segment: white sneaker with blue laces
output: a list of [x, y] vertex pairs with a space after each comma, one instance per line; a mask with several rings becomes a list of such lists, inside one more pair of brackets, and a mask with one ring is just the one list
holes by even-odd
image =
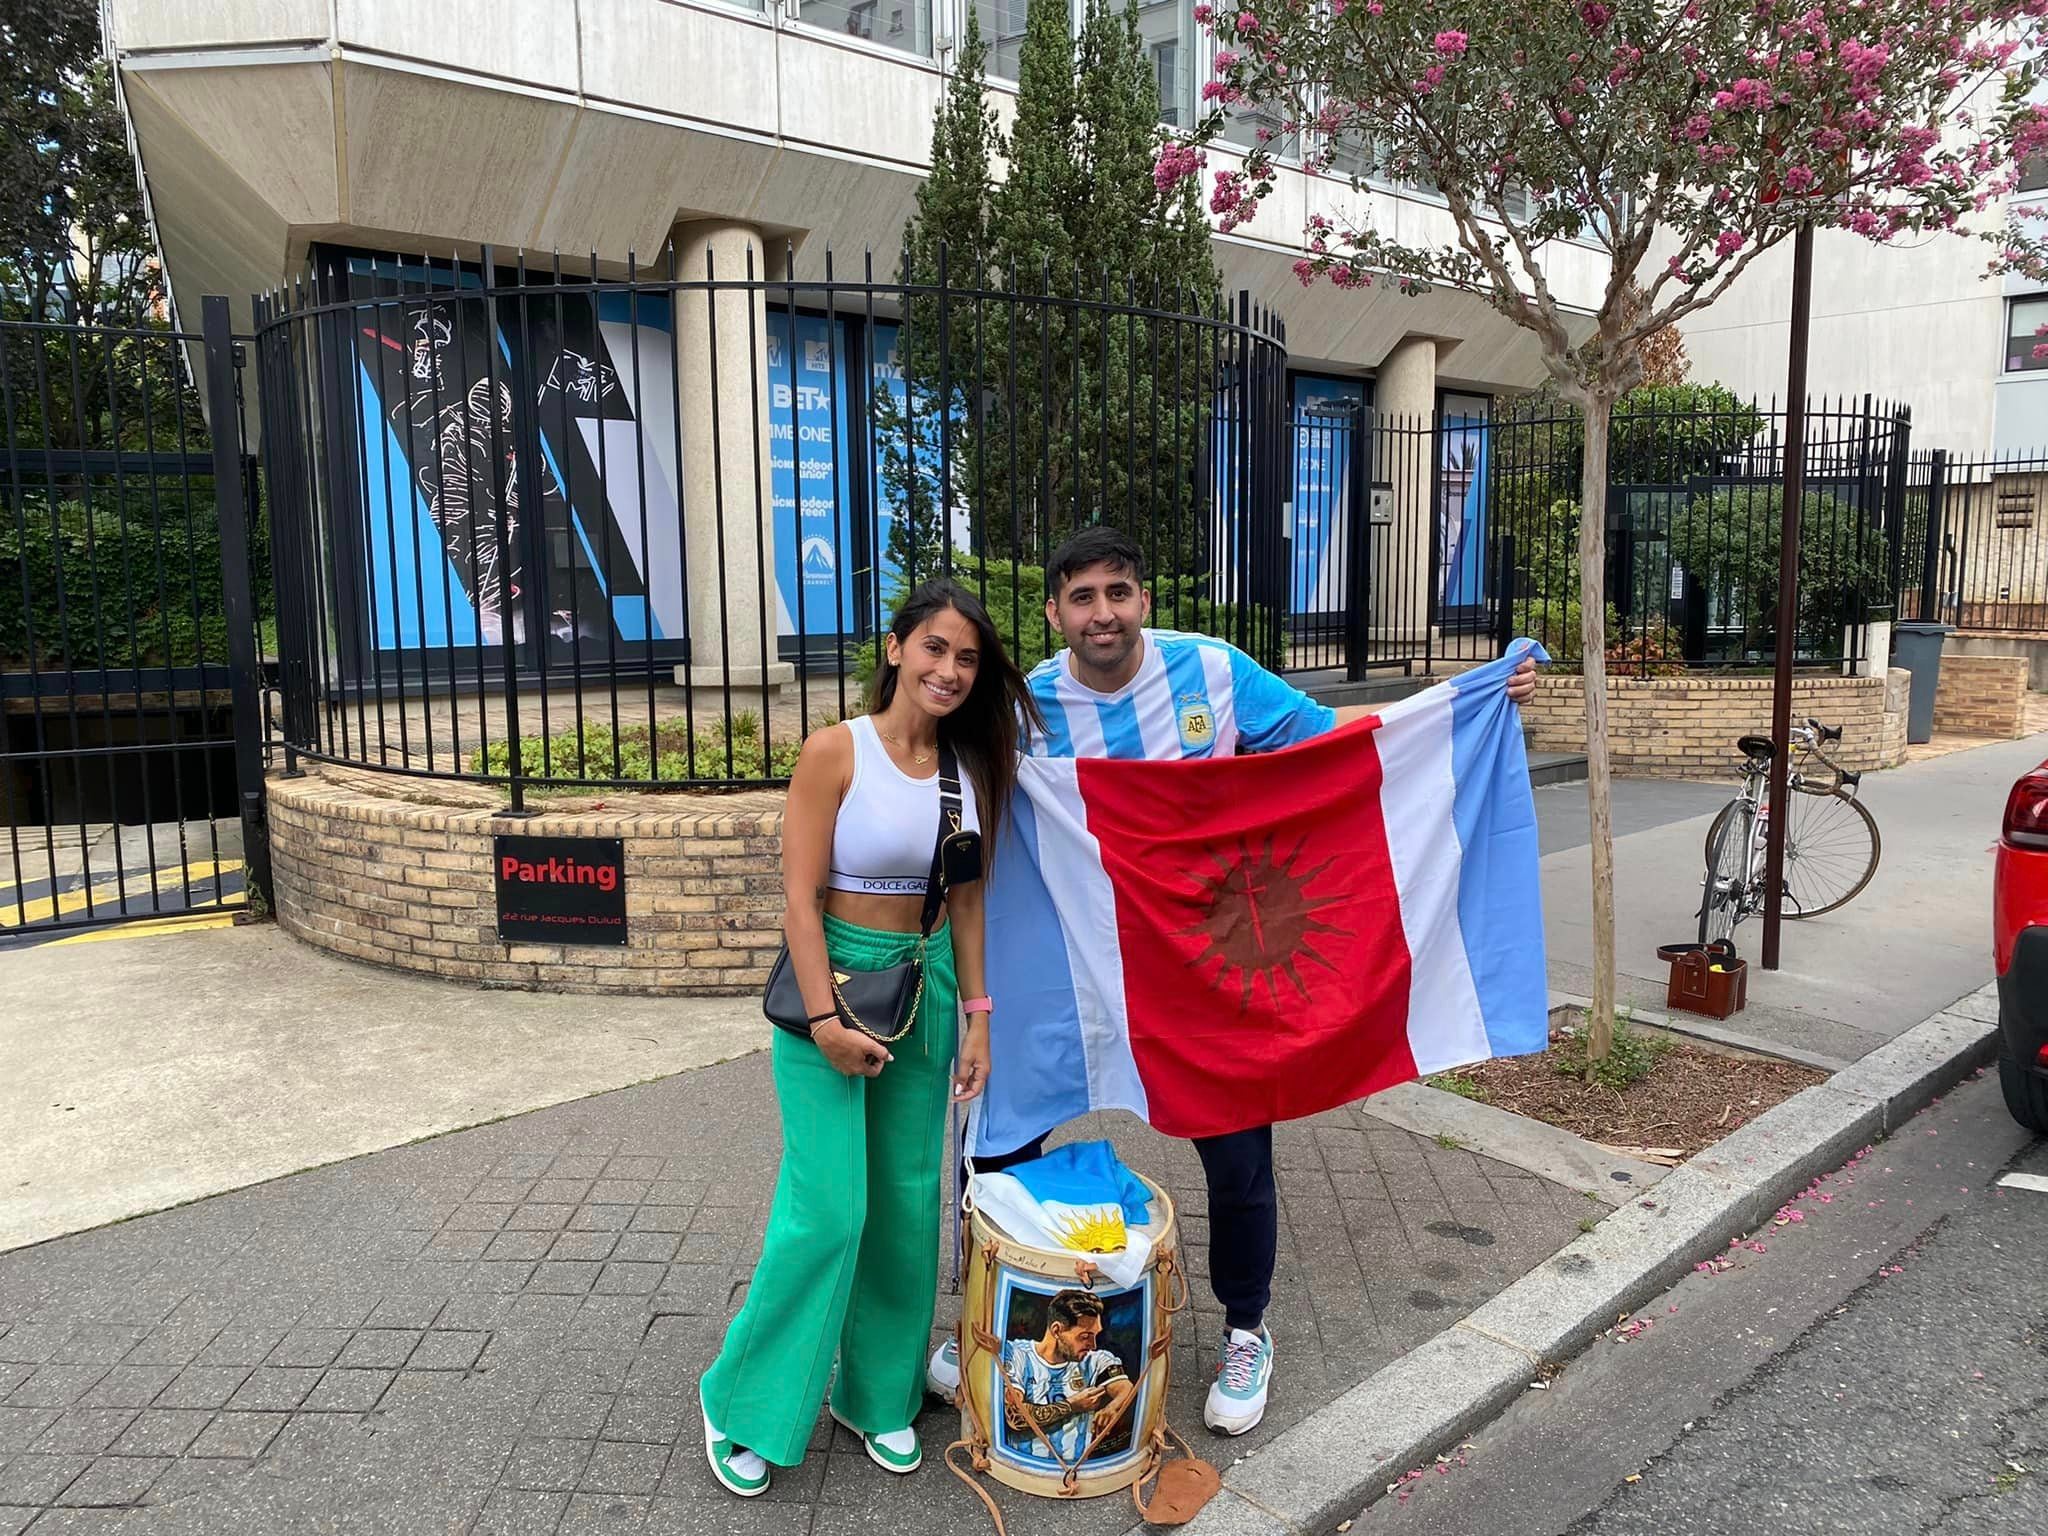
[[1274, 1352], [1270, 1331], [1262, 1327], [1257, 1334], [1238, 1329], [1227, 1330], [1220, 1349], [1216, 1379], [1209, 1392], [1203, 1413], [1207, 1428], [1230, 1436], [1240, 1435], [1255, 1427], [1263, 1418], [1273, 1366]]
[[953, 1401], [961, 1383], [961, 1373], [956, 1339], [948, 1338], [929, 1359], [927, 1374], [927, 1390], [932, 1395], [948, 1402]]

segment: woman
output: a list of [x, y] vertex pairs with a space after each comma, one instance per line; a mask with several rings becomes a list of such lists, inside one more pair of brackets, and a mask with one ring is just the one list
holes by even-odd
[[943, 580], [923, 584], [894, 616], [867, 714], [810, 735], [794, 771], [784, 818], [785, 937], [812, 1037], [776, 1030], [771, 1060], [783, 1127], [783, 1157], [762, 1254], [745, 1303], [700, 1387], [708, 1458], [719, 1483], [744, 1498], [766, 1492], [773, 1467], [799, 1463], [837, 1360], [831, 1410], [886, 1471], [910, 1473], [922, 1458], [911, 1423], [924, 1391], [925, 1354], [935, 1301], [948, 1081], [964, 994], [966, 1022], [950, 1084], [954, 1101], [979, 1095], [990, 1073], [981, 883], [950, 883], [924, 949], [925, 983], [909, 1033], [889, 1045], [850, 1025], [833, 974], [887, 969], [916, 954], [940, 815], [941, 746], [958, 758], [963, 825], [979, 829], [988, 850], [1015, 785], [1021, 720], [1039, 721], [1021, 672], [1009, 661], [985, 609], [973, 596]]

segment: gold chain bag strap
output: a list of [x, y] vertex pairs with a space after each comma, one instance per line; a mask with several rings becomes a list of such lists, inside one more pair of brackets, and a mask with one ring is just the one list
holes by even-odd
[[[833, 971], [832, 978], [835, 1005], [842, 1023], [885, 1045], [899, 1041], [912, 1031], [921, 1004], [925, 978], [925, 947], [945, 898], [948, 845], [976, 835], [962, 829], [963, 801], [957, 758], [950, 745], [942, 740], [939, 744], [940, 817], [925, 894], [916, 950], [908, 960], [874, 971]], [[808, 1011], [785, 943], [772, 967], [763, 998], [764, 1014], [774, 1025], [809, 1039]]]

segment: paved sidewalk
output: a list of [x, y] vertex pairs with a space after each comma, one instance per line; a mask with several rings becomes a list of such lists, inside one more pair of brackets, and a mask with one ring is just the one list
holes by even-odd
[[[958, 1424], [936, 1406], [920, 1422], [928, 1465], [900, 1482], [870, 1465], [849, 1436], [822, 1420], [811, 1457], [753, 1505], [723, 1495], [703, 1465], [694, 1391], [754, 1262], [776, 1157], [776, 1122], [765, 1056], [758, 1055], [307, 1173], [0, 1257], [0, 1533], [392, 1531], [974, 1531], [986, 1514], [937, 1459]], [[1202, 1183], [1192, 1149], [1126, 1122], [1120, 1149], [1180, 1196], [1196, 1305], [1179, 1331], [1171, 1421], [1228, 1465], [1557, 1251], [1599, 1207], [1566, 1189], [1346, 1110], [1280, 1129], [1284, 1227], [1273, 1324], [1282, 1370], [1266, 1425], [1235, 1443], [1207, 1437], [1198, 1416], [1221, 1319], [1207, 1293]], [[1014, 1532], [1122, 1532], [1135, 1518], [1126, 1497], [1067, 1504], [998, 1493]]]
[[[1985, 981], [1990, 973], [1991, 871], [2005, 799], [2013, 780], [2048, 754], [2048, 736], [1990, 745], [1864, 777], [1861, 796], [1879, 824], [1883, 855], [1869, 887], [1836, 913], [1783, 926], [1781, 971], [1760, 971], [1761, 920], [1741, 925], [1735, 942], [1751, 963], [1747, 1009], [1727, 1024], [1748, 1035], [1844, 1062], [1853, 1061]], [[1654, 954], [1660, 944], [1695, 937], [1705, 838], [1711, 815], [1733, 790], [1687, 800], [1684, 786], [1666, 785], [1657, 792], [1673, 813], [1699, 807], [1690, 817], [1642, 827], [1617, 839], [1617, 955], [1622, 1000], [1661, 1011], [1669, 969]], [[1590, 882], [1586, 848], [1562, 846], [1554, 831], [1584, 836], [1584, 786], [1562, 786], [1537, 791], [1539, 822], [1544, 826], [1543, 893], [1551, 985], [1581, 997], [1590, 992]]]
[[766, 1044], [769, 1029], [755, 1004], [733, 999], [587, 998], [475, 989], [369, 967], [318, 952], [270, 924], [0, 952], [0, 1144], [7, 1148], [0, 1183], [0, 1250], [49, 1238], [430, 1135], [738, 1056]]

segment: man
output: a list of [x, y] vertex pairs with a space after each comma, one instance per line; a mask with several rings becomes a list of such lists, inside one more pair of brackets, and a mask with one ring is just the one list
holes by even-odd
[[1103, 1322], [1103, 1302], [1087, 1291], [1068, 1288], [1051, 1297], [1045, 1330], [1039, 1340], [1010, 1340], [1003, 1345], [1004, 1415], [1011, 1445], [1022, 1454], [1051, 1462], [1047, 1441], [1068, 1466], [1079, 1460], [1092, 1437], [1113, 1427], [1136, 1388], [1120, 1358], [1099, 1346]]
[[[1047, 619], [1068, 645], [1029, 674], [1030, 686], [1048, 725], [1048, 736], [1029, 741], [1031, 755], [1172, 760], [1278, 750], [1374, 713], [1372, 705], [1332, 709], [1311, 699], [1235, 647], [1213, 637], [1144, 628], [1151, 611], [1141, 552], [1135, 541], [1099, 525], [1074, 536], [1053, 553], [1047, 567]], [[1264, 1413], [1274, 1364], [1273, 1339], [1264, 1324], [1277, 1248], [1277, 1210], [1271, 1126], [1194, 1141], [1209, 1185], [1211, 1287], [1225, 1311], [1225, 1329], [1204, 1421], [1213, 1430], [1236, 1436], [1258, 1425]], [[948, 1396], [958, 1382], [957, 1356], [950, 1342], [933, 1357], [929, 1374], [932, 1389]], [[1530, 659], [1512, 674], [1507, 689], [1511, 701], [1524, 704], [1535, 691], [1535, 662]], [[994, 1170], [1041, 1155], [1042, 1139], [999, 1159], [976, 1159], [977, 1170]]]

